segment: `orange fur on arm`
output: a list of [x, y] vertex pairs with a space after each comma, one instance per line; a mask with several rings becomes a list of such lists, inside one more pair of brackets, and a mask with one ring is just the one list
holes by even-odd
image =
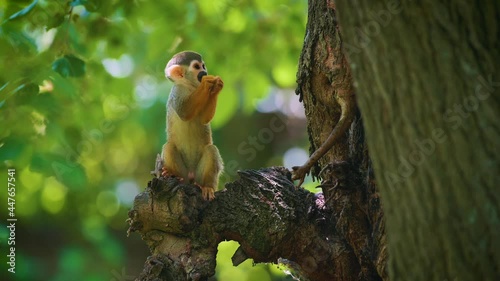
[[190, 95], [184, 103], [181, 109], [183, 113], [185, 121], [188, 121], [200, 114], [201, 111], [205, 106], [208, 100], [209, 96], [210, 84], [203, 79], [201, 83], [198, 87], [194, 92], [190, 94]]

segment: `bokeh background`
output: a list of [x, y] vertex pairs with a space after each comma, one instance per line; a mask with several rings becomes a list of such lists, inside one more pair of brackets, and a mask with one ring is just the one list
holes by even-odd
[[[294, 92], [296, 71], [305, 32], [308, 1], [228, 0], [205, 1], [89, 0], [0, 0], [0, 195], [1, 280], [58, 280], [120, 281], [131, 280], [138, 275], [149, 252], [138, 234], [126, 235], [128, 225], [125, 221], [135, 195], [142, 191], [150, 179], [156, 155], [165, 141], [165, 104], [172, 84], [164, 78], [164, 67], [173, 54], [183, 50], [194, 50], [202, 53], [210, 74], [221, 76], [225, 83], [212, 124], [214, 142], [219, 147], [226, 166], [221, 185], [236, 178], [238, 169], [253, 169], [276, 165], [292, 166], [302, 164], [308, 157], [305, 118], [303, 108]], [[215, 280], [240, 281], [294, 280], [284, 265], [252, 264], [251, 259], [237, 267], [232, 267], [230, 258], [238, 246], [236, 242], [224, 242], [219, 247]], [[10, 167], [16, 169], [16, 272], [14, 276], [6, 272], [7, 250], [7, 171]], [[305, 186], [314, 191], [314, 184], [308, 180]]]

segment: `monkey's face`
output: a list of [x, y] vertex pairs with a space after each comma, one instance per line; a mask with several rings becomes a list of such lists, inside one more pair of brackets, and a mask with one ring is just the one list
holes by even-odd
[[165, 70], [165, 74], [167, 78], [177, 84], [184, 84], [184, 85], [197, 87], [200, 83], [203, 76], [207, 75], [207, 70], [204, 62], [199, 54], [195, 52], [190, 51], [186, 51], [177, 54], [169, 61]]
[[201, 82], [202, 78], [202, 77], [207, 75], [207, 70], [204, 62], [202, 61], [204, 60], [192, 60], [188, 68], [188, 73], [190, 73], [199, 81], [197, 82]]

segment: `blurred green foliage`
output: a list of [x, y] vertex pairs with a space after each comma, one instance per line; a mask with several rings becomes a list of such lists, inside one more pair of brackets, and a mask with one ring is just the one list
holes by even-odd
[[[148, 251], [137, 235], [126, 239], [126, 218], [134, 197], [150, 179], [155, 157], [165, 140], [165, 105], [171, 85], [164, 77], [164, 66], [174, 53], [188, 49], [202, 53], [210, 73], [221, 76], [225, 83], [212, 124], [214, 138], [228, 167], [224, 181], [236, 177], [236, 169], [283, 165], [282, 154], [298, 143], [304, 147], [308, 144], [302, 133], [290, 135], [287, 131], [271, 131], [271, 138], [262, 132], [279, 112], [256, 113], [256, 105], [274, 89], [294, 89], [295, 75], [306, 24], [307, 1], [227, 0], [156, 1], [136, 0], [0, 0], [0, 168], [16, 168], [17, 264], [16, 280], [130, 280], [139, 273]], [[230, 263], [230, 257], [236, 248], [234, 242], [220, 245], [216, 280], [291, 280], [280, 271], [266, 265], [253, 266], [249, 261], [235, 268]], [[8, 234], [4, 222], [6, 206], [2, 204], [0, 232], [2, 255]], [[240, 149], [254, 136], [261, 139], [262, 144], [246, 150]], [[0, 183], [7, 183], [7, 173], [1, 172]]]

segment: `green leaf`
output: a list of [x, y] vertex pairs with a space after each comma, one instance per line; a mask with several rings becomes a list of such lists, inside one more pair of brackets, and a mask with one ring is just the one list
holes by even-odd
[[26, 143], [24, 142], [20, 139], [12, 137], [10, 137], [1, 141], [0, 142], [0, 162], [2, 162], [6, 160], [15, 160], [19, 157], [26, 146]]
[[50, 153], [35, 153], [32, 158], [30, 168], [31, 170], [45, 174], [47, 176], [55, 176], [56, 179], [71, 189], [83, 189], [87, 183], [87, 179], [85, 169], [80, 164], [76, 162], [76, 158], [69, 155], [65, 157]]
[[277, 85], [283, 88], [292, 88], [295, 84], [296, 80], [297, 64], [288, 59], [284, 59], [279, 63], [274, 66], [272, 70], [272, 75]]
[[39, 92], [39, 87], [38, 85], [31, 82], [29, 82], [19, 86], [10, 93], [10, 96], [13, 96], [18, 104], [30, 104], [37, 95]]
[[54, 88], [54, 92], [62, 94], [71, 97], [76, 97], [78, 94], [78, 90], [76, 86], [74, 85], [73, 81], [66, 79], [62, 76], [60, 75], [56, 75], [54, 72], [54, 74], [50, 79], [52, 80]]
[[34, 0], [30, 5], [19, 11], [13, 14], [6, 20], [1, 24], [3, 24], [8, 21], [15, 20], [13, 19], [19, 18], [26, 15], [31, 11], [33, 10], [33, 9], [36, 5], [38, 1], [39, 0]]
[[33, 96], [39, 93], [39, 86], [35, 84], [30, 82], [22, 85], [16, 89], [21, 95]]
[[52, 65], [52, 69], [57, 72], [64, 77], [79, 77], [85, 75], [85, 62], [82, 60], [72, 55], [65, 55], [65, 56], [54, 61]]
[[61, 13], [57, 13], [49, 19], [47, 25], [46, 24], [46, 29], [47, 31], [53, 28], [55, 28], [59, 26], [64, 23], [66, 15]]
[[48, 115], [58, 115], [62, 113], [63, 111], [60, 106], [59, 101], [53, 96], [55, 95], [47, 94], [40, 94], [42, 95], [37, 95], [33, 97], [32, 98], [32, 106], [38, 111], [43, 114]]
[[[5, 83], [4, 85], [0, 86], [0, 93], [8, 86], [10, 82]], [[2, 108], [5, 103], [6, 99], [2, 99], [4, 100], [0, 100], [0, 108]]]
[[[15, 84], [12, 84], [9, 82], [4, 85], [5, 86], [0, 87], [0, 93], [2, 90], [6, 90], [6, 94], [4, 95], [5, 99], [0, 101], [0, 102], [4, 102], [11, 97], [15, 97], [16, 100], [21, 103], [29, 103], [39, 92], [39, 86], [32, 82], [23, 83], [27, 78], [21, 78], [17, 81], [13, 82]], [[13, 87], [6, 88], [9, 84], [13, 86], [18, 83], [22, 83], [14, 89], [10, 89]]]
[[10, 82], [6, 82], [4, 85], [0, 86], [0, 92], [2, 92], [7, 86]]
[[10, 45], [14, 47], [15, 51], [20, 51], [28, 53], [34, 53], [37, 48], [35, 41], [29, 36], [24, 32], [16, 28], [9, 24], [2, 27], [4, 33]]

